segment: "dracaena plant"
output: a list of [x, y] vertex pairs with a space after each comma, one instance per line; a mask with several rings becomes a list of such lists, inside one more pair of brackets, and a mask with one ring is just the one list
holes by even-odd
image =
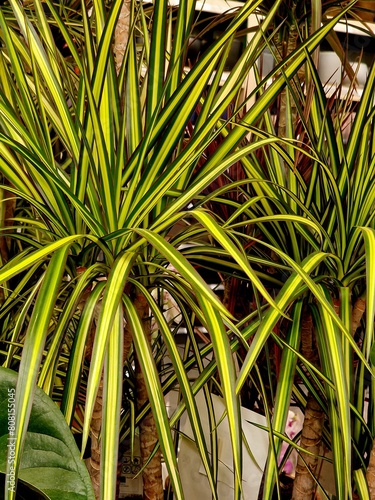
[[[274, 380], [268, 372], [263, 384], [271, 387], [270, 396], [258, 389], [272, 420], [272, 439], [264, 481], [263, 498], [270, 498], [276, 483], [279, 494], [280, 452], [289, 407], [286, 401], [291, 401], [305, 412], [306, 426], [302, 432], [293, 498], [312, 498], [319, 484], [318, 458], [325, 445], [333, 453], [333, 470], [337, 498], [351, 498], [354, 491], [362, 498], [371, 498], [373, 465], [369, 460], [374, 434], [372, 408], [373, 404], [372, 357], [374, 314], [373, 264], [375, 244], [374, 217], [374, 186], [373, 155], [375, 66], [370, 69], [366, 86], [359, 102], [334, 100], [340, 95], [340, 87], [330, 99], [325, 94], [325, 82], [321, 82], [312, 60], [308, 59], [308, 68], [314, 92], [306, 95], [289, 85], [286, 127], [290, 140], [280, 138], [280, 149], [266, 147], [240, 161], [248, 178], [218, 189], [202, 201], [212, 207], [221, 201], [231, 214], [223, 223], [222, 230], [234, 232], [243, 244], [249, 259], [264, 269], [271, 269], [278, 307], [289, 313], [292, 323], [282, 319], [276, 309], [269, 309], [258, 324], [255, 320], [241, 332], [245, 337], [254, 334], [249, 351], [240, 361], [242, 367], [237, 382], [237, 392], [249, 377], [259, 386], [259, 363], [267, 354], [267, 349], [275, 350], [269, 366], [273, 366], [277, 375]], [[250, 130], [252, 142], [276, 135], [271, 113], [266, 113], [259, 128]], [[343, 131], [355, 114], [345, 141]], [[298, 120], [293, 121], [292, 107], [298, 110]], [[237, 201], [226, 193], [238, 192]], [[292, 450], [297, 446], [284, 435]], [[302, 277], [301, 269], [309, 275], [309, 281]], [[332, 315], [332, 307], [338, 315]], [[281, 352], [279, 360], [275, 352]]]
[[[250, 353], [238, 380], [231, 352], [252, 335], [254, 323], [239, 324], [195, 269], [188, 248], [197, 247], [212, 260], [212, 253], [246, 277], [269, 309], [259, 336], [263, 337], [272, 319], [285, 314], [288, 303], [280, 297], [276, 304], [236, 236], [220, 218], [195, 204], [205, 189], [233, 164], [265, 146], [274, 147], [278, 138], [268, 136], [239, 148], [251, 125], [255, 124], [338, 19], [310, 36], [284, 63], [283, 73], [234, 125], [220, 122], [221, 116], [238, 95], [247, 74], [265, 45], [264, 34], [281, 2], [275, 2], [220, 91], [219, 87], [227, 52], [238, 30], [261, 1], [244, 3], [221, 38], [216, 40], [190, 71], [186, 71], [184, 58], [191, 30], [194, 2], [181, 1], [178, 11], [171, 12], [163, 0], [149, 10], [132, 3], [130, 10], [129, 38], [123, 60], [114, 62], [112, 42], [122, 2], [94, 2], [90, 8], [82, 2], [77, 19], [67, 19], [53, 4], [36, 1], [23, 7], [14, 0], [0, 10], [0, 163], [3, 207], [13, 200], [2, 240], [1, 303], [3, 365], [17, 369], [14, 471], [22, 477], [23, 447], [36, 383], [57, 400], [69, 426], [83, 426], [83, 450], [91, 430], [96, 458], [100, 456], [100, 487], [97, 495], [104, 499], [115, 497], [120, 435], [134, 435], [135, 424], [151, 446], [145, 450], [145, 488], [160, 488], [160, 448], [176, 498], [184, 498], [171, 429], [186, 410], [214, 498], [217, 498], [217, 453], [210, 454], [193, 394], [213, 380], [224, 397], [232, 444], [235, 497], [240, 498], [242, 471], [241, 423], [238, 392], [255, 357]], [[195, 355], [186, 360], [180, 356], [172, 327], [165, 318], [163, 303], [154, 298], [166, 290], [176, 300]], [[310, 258], [306, 263], [288, 262], [302, 284], [307, 282], [321, 299], [322, 293], [307, 275], [313, 270]], [[177, 385], [184, 399], [169, 420], [163, 396]], [[175, 372], [161, 385], [160, 356], [167, 351]], [[194, 320], [206, 328], [209, 342], [202, 350], [195, 341]], [[196, 168], [219, 133], [225, 138], [201, 168]], [[185, 127], [199, 104], [200, 118], [188, 135]], [[65, 57], [53, 41], [57, 31], [70, 57]], [[194, 365], [200, 374], [192, 387], [187, 375]], [[205, 370], [201, 358], [210, 351], [215, 357]], [[148, 461], [155, 452], [156, 462], [147, 476]], [[14, 492], [6, 489], [5, 498], [15, 499]], [[333, 308], [327, 307], [327, 315], [334, 319]], [[173, 38], [167, 27], [174, 20]], [[128, 409], [120, 422], [121, 409]]]

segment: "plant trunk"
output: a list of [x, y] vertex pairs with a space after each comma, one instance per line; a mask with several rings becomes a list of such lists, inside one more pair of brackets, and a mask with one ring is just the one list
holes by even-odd
[[[288, 129], [287, 124], [290, 119], [294, 130], [296, 126], [298, 113], [297, 106], [292, 97], [289, 107], [287, 101], [287, 94], [288, 90], [284, 89], [280, 94], [279, 101], [279, 107], [277, 131], [278, 137], [283, 138], [288, 137]], [[298, 33], [295, 27], [292, 25], [288, 34], [287, 41], [281, 40], [277, 47], [277, 57], [279, 63], [283, 60], [297, 48], [298, 38]], [[303, 65], [298, 71], [296, 77], [299, 81], [298, 86], [305, 81], [305, 69]], [[294, 81], [291, 81], [292, 88], [296, 88]], [[288, 109], [291, 113], [291, 118], [288, 117]]]
[[[13, 224], [12, 217], [13, 219], [16, 206], [16, 198], [13, 193], [3, 188], [0, 188], [0, 228], [3, 230]], [[0, 265], [4, 265], [8, 261], [10, 245], [11, 241], [9, 236], [3, 235], [2, 230], [0, 233]], [[3, 181], [5, 179], [0, 179]]]
[[309, 393], [305, 411], [305, 416], [300, 443], [301, 447], [314, 454], [310, 455], [303, 452], [299, 455], [296, 470], [296, 476], [294, 482], [293, 489], [292, 500], [309, 500], [314, 498], [316, 483], [313, 476], [315, 476], [318, 464], [318, 455], [320, 451], [324, 424], [324, 413], [319, 404], [313, 396]]
[[[100, 433], [102, 424], [103, 410], [103, 375], [102, 375], [93, 411], [90, 430], [91, 430], [91, 455], [89, 463], [89, 471], [93, 486], [96, 500], [100, 499], [100, 474], [101, 452]], [[129, 35], [129, 27], [131, 7], [131, 0], [124, 0], [121, 9], [115, 30], [113, 50], [115, 58], [116, 70], [119, 73], [123, 59]], [[124, 333], [124, 361], [127, 358], [131, 347], [132, 337], [130, 330], [125, 326]], [[86, 356], [89, 359], [91, 359], [92, 346], [95, 333], [95, 327], [91, 333]]]
[[115, 30], [114, 41], [114, 45], [113, 49], [114, 51], [116, 68], [116, 72], [119, 73], [123, 60], [129, 36], [130, 23], [131, 5], [131, 1], [127, 0], [124, 0], [122, 6], [117, 23]]
[[[160, 447], [156, 453], [145, 468], [143, 472], [143, 496], [144, 500], [163, 500], [164, 496], [162, 476], [161, 457]], [[142, 465], [146, 464], [158, 441], [158, 435], [155, 420], [151, 410], [150, 410], [140, 423], [140, 446], [142, 461]], [[135, 301], [135, 305], [139, 315], [142, 320], [145, 333], [150, 343], [151, 341], [151, 325], [149, 315], [149, 308], [146, 300], [142, 295], [138, 295]], [[139, 362], [136, 359], [136, 377], [137, 399], [138, 410], [149, 401], [149, 398], [145, 381]]]
[[[293, 487], [292, 500], [313, 500], [316, 487], [316, 483], [313, 476], [315, 476], [318, 464], [318, 457], [321, 445], [324, 423], [324, 412], [312, 394], [308, 394], [305, 411], [305, 417], [301, 435], [300, 446], [313, 454], [312, 455], [302, 452], [299, 454], [296, 470], [296, 474]], [[301, 342], [301, 350], [304, 357], [310, 362], [317, 365], [318, 361], [317, 351], [314, 340], [314, 333], [312, 317], [309, 311], [305, 310], [303, 314]]]
[[359, 326], [366, 308], [366, 304], [365, 295], [357, 298], [352, 310], [352, 335], [354, 336]]
[[[103, 392], [103, 375], [102, 373], [99, 385], [90, 425], [90, 436], [91, 442], [90, 457], [88, 465], [88, 469], [92, 483], [96, 500], [99, 500], [100, 496], [100, 461], [101, 454], [100, 435], [102, 420]], [[96, 305], [93, 317], [93, 322], [88, 337], [86, 346], [85, 357], [89, 363], [91, 361], [97, 322], [101, 308], [101, 304], [100, 302]], [[83, 309], [88, 296], [89, 295], [85, 294], [79, 305], [79, 309]]]
[[[373, 442], [372, 449], [370, 454], [370, 458], [366, 473], [366, 477], [370, 498], [370, 500], [375, 500], [375, 439]], [[360, 323], [366, 308], [366, 304], [365, 295], [364, 295], [357, 298], [352, 311], [352, 333], [353, 337], [360, 324]]]
[[[369, 463], [367, 468], [366, 475], [367, 486], [368, 486], [370, 500], [375, 500], [375, 441], [374, 439], [370, 455]], [[357, 298], [352, 311], [352, 333], [353, 337], [360, 324], [360, 323], [366, 308], [366, 304], [365, 295], [364, 295]]]
[[89, 471], [96, 499], [99, 500], [100, 496], [100, 475], [101, 453], [100, 433], [101, 429], [103, 408], [103, 375], [102, 375], [97, 394], [92, 417], [90, 430], [91, 444], [91, 454], [89, 462]]
[[[102, 424], [103, 410], [103, 375], [102, 375], [97, 394], [92, 417], [90, 429], [91, 446], [89, 464], [88, 468], [94, 491], [96, 500], [100, 500], [100, 476], [101, 454], [101, 446], [100, 433]], [[124, 332], [124, 344], [123, 359], [126, 360], [131, 349], [132, 337], [131, 331], [125, 325]], [[86, 356], [87, 360], [91, 360], [92, 348], [96, 328], [94, 324], [88, 341]], [[119, 475], [121, 469], [119, 463]], [[98, 316], [98, 312], [96, 312], [96, 316]]]

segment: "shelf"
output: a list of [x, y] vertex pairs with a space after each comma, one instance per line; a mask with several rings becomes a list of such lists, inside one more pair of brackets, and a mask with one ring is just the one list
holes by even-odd
[[[222, 14], [232, 9], [239, 8], [243, 7], [244, 3], [242, 2], [230, 0], [208, 0], [204, 1], [198, 0], [196, 3], [196, 11], [200, 11], [209, 12], [215, 14]], [[169, 0], [169, 6], [179, 6], [179, 0]]]
[[[353, 19], [348, 19], [340, 21], [336, 24], [334, 31], [347, 32], [353, 34], [362, 35], [366, 32], [370, 32], [371, 34], [375, 36], [375, 23], [373, 22], [361, 21]], [[333, 15], [326, 18], [328, 19], [332, 19]]]

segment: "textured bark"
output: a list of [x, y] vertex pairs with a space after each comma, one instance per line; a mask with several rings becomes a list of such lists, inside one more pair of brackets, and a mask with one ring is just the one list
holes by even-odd
[[[287, 137], [287, 110], [290, 109], [292, 117], [291, 120], [294, 128], [296, 126], [298, 113], [297, 107], [293, 99], [291, 99], [289, 109], [287, 102], [287, 90], [285, 89], [280, 93], [279, 102], [278, 122], [277, 133], [278, 137], [283, 138]], [[287, 56], [293, 52], [296, 48], [298, 43], [298, 34], [295, 27], [291, 26], [288, 36], [287, 41], [281, 40], [277, 48], [277, 56], [278, 62], [282, 61]], [[305, 69], [303, 65], [298, 71], [296, 77], [302, 84], [305, 80]], [[293, 79], [291, 82], [292, 87], [296, 88]]]
[[9, 251], [11, 240], [9, 236], [3, 236], [3, 229], [5, 229], [13, 224], [12, 217], [13, 219], [16, 206], [16, 199], [13, 193], [5, 189], [1, 188], [0, 192], [0, 253], [1, 261], [2, 265], [8, 261], [9, 255]]
[[[102, 374], [97, 393], [96, 400], [94, 405], [92, 419], [90, 425], [90, 434], [91, 442], [90, 457], [88, 465], [88, 469], [91, 479], [96, 500], [99, 500], [100, 496], [100, 474], [101, 450], [100, 435], [102, 420], [103, 408], [103, 374]], [[87, 341], [85, 355], [86, 359], [91, 362], [92, 353], [96, 330], [96, 326], [101, 308], [101, 303], [97, 303], [93, 316], [93, 320]], [[78, 306], [79, 310], [83, 310], [86, 301], [90, 292], [91, 291], [86, 291], [81, 302]], [[84, 268], [77, 271], [80, 272], [84, 272]]]
[[223, 281], [224, 290], [224, 294], [222, 302], [225, 307], [228, 311], [231, 304], [233, 278], [228, 278], [227, 280]]
[[[164, 496], [163, 487], [161, 461], [161, 453], [159, 448], [155, 455], [144, 470], [143, 475], [143, 496], [144, 500], [163, 500]], [[148, 460], [158, 440], [157, 427], [152, 413], [150, 410], [140, 423], [140, 444], [142, 463], [145, 464]], [[149, 399], [144, 377], [137, 358], [136, 368], [137, 405], [139, 409], [150, 400]], [[145, 332], [150, 342], [151, 340], [151, 331], [148, 304], [143, 296], [137, 296], [135, 303], [138, 313], [142, 320]]]
[[[93, 485], [96, 500], [100, 499], [100, 474], [101, 452], [100, 432], [102, 424], [103, 412], [103, 375], [102, 375], [93, 411], [90, 430], [91, 444], [91, 455], [89, 463], [89, 471]], [[115, 31], [113, 50], [115, 56], [116, 70], [118, 74], [123, 60], [129, 35], [129, 29], [131, 1], [124, 0], [116, 26]], [[126, 359], [131, 348], [132, 336], [129, 329], [125, 326], [124, 333], [124, 360]], [[86, 358], [91, 360], [92, 349], [95, 332], [95, 324], [92, 329], [86, 350]], [[120, 473], [120, 465], [119, 467], [119, 475]]]
[[114, 50], [116, 69], [117, 73], [119, 73], [124, 56], [129, 36], [130, 21], [131, 7], [131, 1], [127, 0], [124, 0], [119, 16], [116, 27], [115, 31], [114, 40]]
[[[91, 478], [96, 499], [100, 500], [100, 476], [101, 454], [101, 443], [100, 436], [103, 414], [103, 375], [102, 375], [97, 394], [90, 427], [91, 449], [91, 453], [88, 470]], [[131, 349], [132, 337], [130, 330], [125, 326], [124, 333], [124, 344], [123, 359], [126, 360]], [[90, 333], [86, 349], [86, 358], [91, 361], [92, 349], [96, 328], [94, 324]], [[121, 468], [119, 463], [119, 476]], [[94, 316], [98, 316], [97, 312]]]
[[353, 307], [352, 312], [352, 333], [353, 337], [360, 324], [360, 323], [366, 308], [366, 301], [364, 297], [358, 297]]
[[313, 323], [312, 316], [309, 312], [304, 311], [302, 319], [301, 332], [301, 351], [303, 355], [308, 361], [317, 362], [316, 347], [313, 341]]
[[[319, 404], [310, 393], [307, 398], [304, 422], [302, 430], [300, 443], [301, 447], [314, 454], [312, 455], [301, 452], [298, 458], [296, 469], [296, 473], [293, 488], [292, 500], [312, 500], [314, 497], [316, 486], [313, 476], [315, 476], [318, 464], [318, 457], [322, 441], [322, 437], [324, 424], [324, 413]], [[305, 309], [302, 319], [301, 351], [303, 356], [310, 362], [316, 365], [318, 364], [318, 356], [314, 334], [313, 321], [310, 312]]]
[[[366, 478], [370, 496], [370, 500], [375, 500], [375, 441], [374, 439], [372, 449], [370, 454], [370, 458], [366, 473]], [[366, 304], [365, 295], [357, 298], [352, 310], [352, 333], [353, 337], [360, 324], [361, 320], [366, 309]]]
[[318, 463], [317, 455], [319, 454], [322, 441], [322, 437], [324, 422], [324, 413], [319, 405], [313, 396], [309, 395], [307, 401], [305, 412], [305, 418], [300, 443], [302, 447], [315, 455], [310, 455], [302, 452], [298, 459], [296, 470], [296, 476], [294, 482], [293, 489], [292, 500], [306, 500], [313, 499], [316, 487], [316, 483], [312, 476], [316, 474]]
[[99, 386], [92, 417], [90, 430], [91, 444], [91, 454], [89, 462], [89, 471], [91, 478], [96, 499], [100, 499], [100, 474], [101, 452], [100, 431], [101, 431], [103, 408], [103, 375], [102, 377]]

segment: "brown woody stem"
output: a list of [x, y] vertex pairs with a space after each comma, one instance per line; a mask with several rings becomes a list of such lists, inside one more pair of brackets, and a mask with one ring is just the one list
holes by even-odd
[[[160, 447], [143, 472], [143, 496], [144, 500], [163, 500], [164, 496], [162, 476], [161, 457]], [[155, 420], [151, 410], [150, 410], [140, 423], [140, 445], [142, 461], [143, 465], [146, 464], [158, 441], [158, 435]], [[136, 365], [137, 408], [140, 408], [149, 401], [149, 398], [145, 381], [138, 359]], [[140, 295], [135, 299], [135, 306], [142, 320], [145, 333], [150, 343], [151, 341], [151, 329], [148, 305], [144, 297]]]
[[[318, 457], [321, 445], [324, 423], [324, 412], [312, 394], [309, 394], [307, 398], [304, 422], [302, 430], [300, 443], [301, 447], [310, 453], [301, 452], [298, 458], [292, 496], [292, 500], [312, 500], [314, 496], [316, 485], [314, 478], [318, 465]], [[312, 317], [309, 311], [305, 308], [302, 319], [302, 327], [301, 350], [304, 357], [310, 362], [316, 365], [318, 364], [318, 358], [314, 340], [314, 330]]]

